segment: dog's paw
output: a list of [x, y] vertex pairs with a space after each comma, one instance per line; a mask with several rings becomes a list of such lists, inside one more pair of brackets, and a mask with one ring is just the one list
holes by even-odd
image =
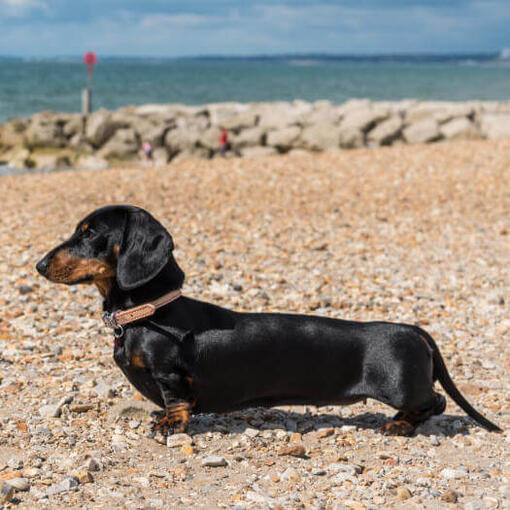
[[386, 424], [378, 430], [384, 435], [389, 436], [409, 436], [413, 434], [415, 428], [412, 424], [407, 421], [403, 420], [399, 420], [395, 421], [392, 421]]

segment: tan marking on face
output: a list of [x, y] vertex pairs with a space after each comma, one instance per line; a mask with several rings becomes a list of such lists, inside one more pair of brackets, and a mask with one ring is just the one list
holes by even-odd
[[66, 250], [61, 250], [52, 257], [48, 271], [48, 278], [52, 281], [58, 283], [71, 283], [84, 278], [90, 278], [91, 282], [81, 282], [84, 283], [95, 283], [100, 290], [106, 291], [110, 289], [112, 281], [115, 275], [115, 268], [106, 261], [98, 259], [81, 259], [73, 256]]
[[120, 245], [116, 244], [115, 244], [113, 248], [113, 252], [116, 259], [118, 259], [118, 257], [120, 249]]
[[80, 229], [82, 233], [86, 231], [89, 227], [89, 224], [88, 223], [84, 223], [81, 227]]
[[147, 368], [143, 359], [142, 354], [138, 351], [136, 351], [131, 354], [130, 361], [131, 366], [138, 368]]

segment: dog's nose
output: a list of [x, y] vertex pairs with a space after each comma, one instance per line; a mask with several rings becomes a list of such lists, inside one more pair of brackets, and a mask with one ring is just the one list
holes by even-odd
[[45, 257], [39, 261], [36, 265], [36, 269], [41, 275], [45, 276], [47, 272], [49, 265], [48, 259], [49, 258]]

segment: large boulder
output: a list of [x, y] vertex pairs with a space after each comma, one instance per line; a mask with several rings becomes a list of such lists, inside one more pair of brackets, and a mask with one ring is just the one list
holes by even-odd
[[250, 105], [240, 103], [228, 102], [223, 102], [221, 103], [214, 103], [207, 105], [207, 109], [211, 125], [220, 125], [224, 121], [230, 118], [234, 117], [250, 108]]
[[140, 118], [138, 121], [132, 124], [136, 132], [142, 141], [146, 141], [150, 143], [153, 148], [163, 147], [164, 143], [164, 137], [167, 131], [170, 127], [167, 123], [156, 119], [156, 120]]
[[297, 147], [302, 147], [308, 150], [317, 151], [330, 150], [340, 148], [340, 139], [342, 128], [336, 125], [328, 123], [324, 123], [307, 127], [303, 130], [296, 144]]
[[341, 148], [348, 149], [358, 148], [364, 146], [364, 137], [362, 132], [358, 129], [353, 128], [349, 127], [340, 126], [339, 131], [340, 137], [339, 144]]
[[72, 138], [76, 135], [80, 135], [83, 133], [84, 123], [84, 117], [80, 114], [69, 114], [65, 116], [65, 123], [62, 130], [64, 136], [68, 139]]
[[258, 126], [266, 130], [280, 129], [289, 125], [300, 124], [304, 111], [304, 110], [301, 104], [296, 104], [296, 105], [284, 102], [277, 102], [273, 103], [261, 104], [258, 106], [260, 118], [259, 119]]
[[221, 131], [216, 125], [205, 130], [201, 133], [199, 138], [198, 143], [201, 147], [204, 147], [213, 151], [217, 151], [219, 147], [219, 140], [221, 135]]
[[114, 133], [118, 126], [110, 112], [104, 109], [100, 109], [89, 116], [86, 122], [86, 138], [96, 147], [102, 146]]
[[42, 112], [32, 116], [31, 121], [25, 133], [25, 143], [28, 148], [59, 148], [66, 146], [66, 140], [63, 134], [63, 128], [65, 121], [56, 114], [51, 112]]
[[414, 123], [404, 129], [403, 136], [406, 142], [411, 144], [431, 142], [441, 138], [438, 122], [431, 118], [430, 118]]
[[0, 127], [0, 147], [7, 147], [20, 146], [24, 143], [25, 131], [29, 124], [28, 120], [21, 118], [14, 118], [3, 124]]
[[278, 153], [276, 149], [272, 147], [259, 146], [257, 147], [246, 147], [241, 150], [241, 156], [248, 158], [252, 158], [263, 157], [273, 155]]
[[346, 129], [348, 128], [360, 130], [364, 133], [368, 132], [371, 129], [379, 122], [386, 119], [389, 115], [389, 110], [390, 109], [376, 106], [372, 106], [353, 110], [345, 114], [341, 122], [341, 126]]
[[440, 126], [440, 132], [443, 138], [448, 139], [472, 139], [481, 137], [480, 133], [472, 121], [465, 117], [461, 117], [459, 118], [455, 118]]
[[0, 155], [0, 165], [5, 164], [11, 168], [20, 169], [25, 169], [33, 167], [33, 163], [30, 159], [30, 151], [26, 148], [22, 146], [18, 145], [11, 148], [5, 152]]
[[314, 104], [314, 106], [312, 110], [302, 114], [301, 119], [301, 123], [304, 125], [308, 125], [324, 123], [328, 123], [337, 124], [341, 117], [340, 111], [338, 106], [332, 104], [328, 101], [319, 101]]
[[192, 149], [186, 149], [173, 156], [171, 160], [172, 163], [190, 159], [210, 159], [212, 155], [211, 150], [201, 147], [196, 147]]
[[263, 145], [264, 138], [266, 134], [262, 128], [258, 127], [254, 127], [247, 129], [243, 129], [240, 133], [231, 135], [229, 139], [233, 149], [235, 150], [239, 150], [245, 147], [250, 147]]
[[177, 128], [168, 131], [165, 136], [165, 145], [171, 155], [174, 155], [180, 152], [187, 151], [191, 153], [198, 144], [201, 137], [201, 132], [196, 129]]
[[39, 170], [49, 171], [58, 169], [69, 168], [71, 165], [71, 159], [68, 153], [58, 153], [38, 152], [36, 151], [30, 155], [30, 159], [32, 163], [32, 166]]
[[77, 168], [92, 169], [98, 170], [107, 168], [108, 164], [107, 160], [103, 158], [96, 155], [82, 155], [77, 159], [76, 166]]
[[367, 138], [370, 143], [377, 145], [389, 145], [397, 138], [398, 138], [401, 132], [403, 123], [402, 119], [400, 115], [393, 115], [393, 116], [382, 122], [369, 132]]
[[271, 131], [267, 134], [266, 145], [276, 147], [280, 151], [286, 151], [290, 149], [298, 138], [301, 132], [301, 128], [297, 126], [289, 126], [277, 130]]
[[258, 115], [255, 111], [251, 110], [246, 111], [227, 118], [219, 122], [220, 127], [224, 129], [232, 131], [237, 132], [243, 129], [250, 128], [255, 126], [258, 120]]
[[118, 129], [105, 145], [97, 152], [98, 156], [107, 159], [128, 159], [137, 153], [139, 146], [138, 139], [135, 132], [132, 128], [126, 128], [122, 129]]
[[501, 138], [510, 137], [510, 114], [500, 113], [489, 113], [481, 115], [480, 124], [482, 135], [487, 138]]

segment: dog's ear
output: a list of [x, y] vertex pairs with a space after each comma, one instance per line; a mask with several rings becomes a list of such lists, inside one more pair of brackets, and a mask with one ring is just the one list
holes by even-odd
[[131, 290], [141, 286], [153, 279], [162, 269], [169, 262], [174, 245], [171, 236], [163, 226], [148, 213], [144, 211], [127, 212], [122, 241], [118, 252], [117, 269], [117, 279], [119, 286], [122, 290]]

